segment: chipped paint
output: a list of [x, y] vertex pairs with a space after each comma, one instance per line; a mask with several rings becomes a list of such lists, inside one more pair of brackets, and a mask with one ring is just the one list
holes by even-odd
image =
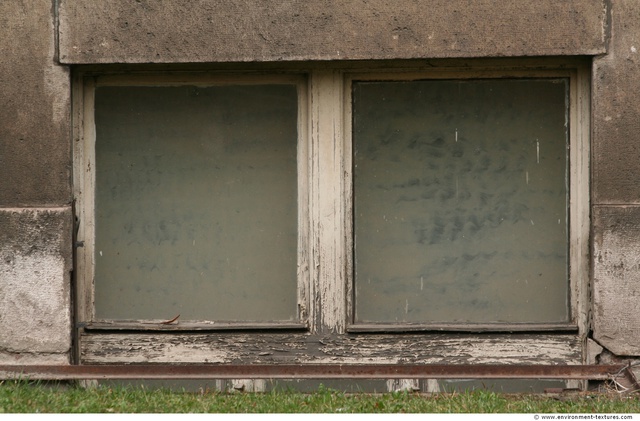
[[531, 335], [492, 334], [486, 335], [452, 334], [374, 335], [323, 336], [300, 334], [180, 334], [169, 336], [165, 334], [122, 334], [106, 333], [96, 334], [84, 333], [81, 337], [81, 360], [83, 364], [125, 363], [129, 362], [144, 363], [275, 363], [311, 363], [438, 364], [581, 364], [581, 342], [573, 335]]

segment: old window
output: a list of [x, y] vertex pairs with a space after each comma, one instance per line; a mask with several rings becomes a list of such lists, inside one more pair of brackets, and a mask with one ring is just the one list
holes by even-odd
[[568, 242], [568, 204], [569, 78], [517, 78], [509, 79], [415, 80], [374, 80], [369, 76], [364, 80], [352, 79], [354, 214], [355, 323], [463, 323], [569, 323]]
[[92, 317], [93, 322], [117, 321], [168, 320], [180, 314], [180, 320], [196, 324], [223, 323], [238, 327], [244, 324], [251, 327], [305, 326], [298, 299], [301, 280], [297, 273], [299, 251], [305, 247], [299, 240], [298, 215], [306, 207], [298, 192], [299, 180], [305, 177], [298, 165], [298, 153], [304, 154], [304, 146], [300, 146], [300, 125], [304, 120], [304, 79], [299, 77], [251, 78], [219, 78], [154, 81], [103, 77], [87, 83], [95, 84], [89, 91], [94, 111], [91, 124], [95, 129], [95, 147], [87, 150], [86, 165], [92, 165], [93, 202], [92, 225], [94, 229], [87, 250], [91, 248], [94, 309]]
[[[129, 362], [390, 362], [441, 363], [465, 360], [488, 363], [528, 361], [575, 363], [582, 362], [582, 338], [587, 328], [588, 242], [589, 76], [581, 61], [512, 66], [489, 63], [423, 69], [404, 63], [369, 64], [295, 65], [271, 75], [245, 66], [241, 72], [141, 73], [77, 72], [75, 88], [75, 188], [80, 222], [78, 260], [79, 357], [85, 363]], [[162, 324], [179, 313], [179, 321]]]

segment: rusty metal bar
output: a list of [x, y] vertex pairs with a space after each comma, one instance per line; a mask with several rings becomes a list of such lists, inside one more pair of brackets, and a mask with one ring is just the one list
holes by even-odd
[[74, 365], [66, 366], [44, 365], [0, 365], [0, 379], [61, 380], [116, 379], [307, 379], [540, 379], [611, 380], [625, 375], [625, 365], [568, 365], [562, 366], [552, 365], [395, 365], [391, 364], [373, 365], [339, 365], [317, 364], [283, 365], [182, 365], [170, 364], [126, 365]]

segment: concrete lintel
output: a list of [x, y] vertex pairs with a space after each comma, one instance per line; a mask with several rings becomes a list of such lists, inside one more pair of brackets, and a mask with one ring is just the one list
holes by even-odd
[[470, 57], [598, 55], [606, 52], [607, 6], [603, 0], [543, 0], [523, 2], [497, 2], [493, 0], [430, 0], [407, 0], [399, 1], [377, 0], [346, 2], [339, 0], [268, 2], [256, 0], [197, 0], [186, 2], [179, 0], [143, 0], [132, 2], [77, 0], [61, 0], [59, 17], [60, 61], [67, 64], [111, 63], [176, 63], [389, 59]]

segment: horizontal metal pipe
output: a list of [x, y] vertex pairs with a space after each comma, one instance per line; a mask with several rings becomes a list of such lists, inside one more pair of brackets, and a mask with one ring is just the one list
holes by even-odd
[[225, 365], [188, 365], [166, 364], [128, 365], [117, 365], [0, 365], [0, 379], [66, 380], [113, 379], [546, 379], [607, 380], [625, 376], [625, 365], [430, 365], [357, 364], [341, 365], [319, 364], [279, 365]]

